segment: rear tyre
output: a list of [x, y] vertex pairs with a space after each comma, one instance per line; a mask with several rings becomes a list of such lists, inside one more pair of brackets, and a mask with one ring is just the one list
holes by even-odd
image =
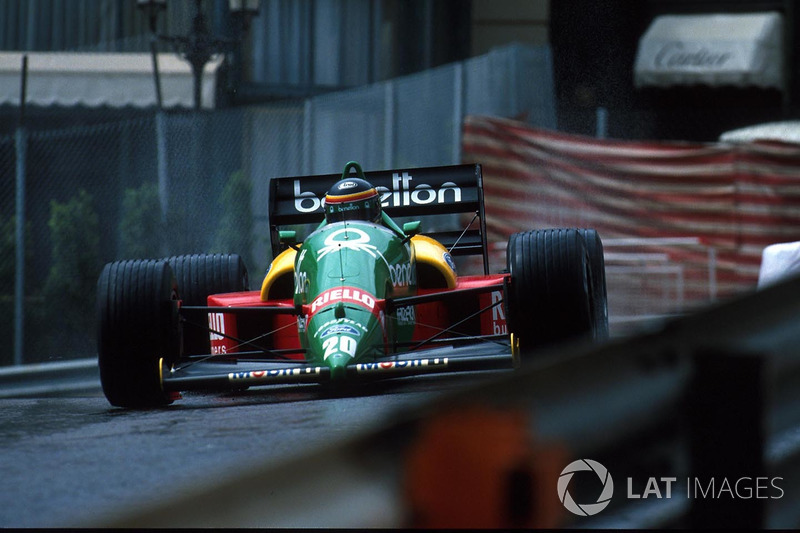
[[609, 336], [608, 308], [607, 299], [607, 289], [605, 272], [604, 255], [602, 242], [596, 230], [590, 229], [580, 229], [579, 231], [583, 236], [589, 257], [591, 278], [590, 282], [591, 296], [593, 311], [593, 323], [594, 339], [599, 340], [606, 340]]
[[[208, 295], [249, 290], [249, 279], [247, 270], [241, 257], [235, 254], [189, 255], [173, 256], [166, 259], [175, 275], [179, 292], [183, 306], [206, 306]], [[185, 320], [183, 326], [183, 355], [206, 354], [210, 353], [210, 344], [207, 312], [186, 310], [181, 312]]]
[[115, 406], [130, 408], [149, 408], [171, 403], [170, 396], [163, 391], [161, 382], [162, 360], [167, 368], [177, 359], [180, 351], [180, 337], [176, 285], [171, 269], [165, 261], [134, 260], [109, 263], [104, 268], [98, 280], [97, 301], [98, 326], [98, 361], [102, 388], [109, 402]]
[[594, 336], [595, 325], [590, 290], [591, 275], [589, 255], [581, 233], [574, 229], [546, 229], [514, 234], [509, 239], [507, 251], [507, 267], [510, 274], [510, 282], [506, 296], [507, 319], [510, 332], [519, 340], [519, 347], [524, 360], [526, 352], [564, 341]]

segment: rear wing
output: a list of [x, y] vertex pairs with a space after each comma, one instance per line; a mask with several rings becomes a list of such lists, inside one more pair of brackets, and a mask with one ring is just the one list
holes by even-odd
[[[469, 214], [472, 221], [468, 229], [464, 230], [424, 233], [438, 240], [454, 255], [482, 255], [485, 274], [489, 274], [481, 165], [473, 164], [365, 172], [365, 178], [380, 192], [383, 210], [391, 217], [412, 217], [443, 214]], [[289, 225], [319, 223], [324, 219], [322, 200], [330, 187], [341, 178], [340, 174], [274, 178], [270, 179], [269, 200], [269, 219], [273, 256], [277, 256], [281, 248], [278, 237], [279, 228]]]

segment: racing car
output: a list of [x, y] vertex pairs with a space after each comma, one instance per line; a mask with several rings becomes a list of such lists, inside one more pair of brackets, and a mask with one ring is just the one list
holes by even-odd
[[[97, 298], [99, 368], [103, 391], [111, 405], [129, 408], [148, 408], [172, 403], [186, 391], [234, 391], [267, 385], [317, 383], [333, 387], [365, 380], [437, 373], [514, 369], [535, 355], [538, 348], [571, 339], [604, 339], [609, 333], [602, 243], [596, 231], [588, 229], [543, 229], [511, 234], [507, 244], [507, 269], [490, 274], [481, 166], [477, 164], [364, 172], [357, 162], [346, 163], [342, 174], [273, 178], [269, 185], [269, 222], [273, 259], [258, 289], [250, 291], [248, 271], [237, 254], [184, 255], [157, 259], [115, 261], [106, 265], [99, 276]], [[451, 216], [464, 221], [460, 230], [422, 232], [422, 223], [433, 214]], [[459, 275], [456, 259], [462, 255], [483, 267], [481, 275]]]

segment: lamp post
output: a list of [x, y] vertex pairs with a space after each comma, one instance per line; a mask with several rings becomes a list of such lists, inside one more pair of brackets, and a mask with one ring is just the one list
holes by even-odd
[[[184, 36], [176, 36], [156, 34], [156, 24], [159, 14], [166, 9], [166, 0], [137, 0], [137, 7], [145, 11], [149, 19], [150, 30], [154, 37], [153, 42], [153, 51], [156, 40], [170, 43], [173, 47], [191, 66], [193, 78], [194, 109], [199, 110], [201, 106], [201, 99], [202, 77], [204, 68], [214, 55], [231, 50], [241, 39], [243, 34], [248, 29], [251, 18], [258, 14], [260, 0], [229, 0], [228, 4], [229, 10], [237, 25], [236, 39], [225, 39], [216, 37], [211, 34], [206, 17], [203, 13], [200, 0], [195, 0], [195, 12], [189, 33]], [[160, 101], [160, 90], [157, 71], [156, 74], [157, 93]], [[153, 67], [157, 70], [156, 62]]]
[[230, 67], [229, 91], [232, 85], [237, 90], [241, 82], [242, 70], [242, 49], [241, 45], [244, 35], [249, 29], [252, 18], [258, 15], [260, 4], [260, 0], [229, 0], [229, 10], [233, 24], [234, 38], [237, 44], [237, 49], [232, 55], [235, 63]]

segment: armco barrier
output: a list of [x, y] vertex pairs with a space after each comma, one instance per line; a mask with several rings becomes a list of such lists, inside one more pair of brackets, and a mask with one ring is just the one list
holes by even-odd
[[99, 369], [96, 358], [71, 360], [6, 367], [0, 368], [0, 398], [27, 397], [88, 391], [100, 391]]
[[91, 526], [114, 527], [214, 526], [301, 527], [516, 527], [751, 527], [794, 528], [800, 526], [800, 316], [800, 279], [795, 279], [667, 323], [632, 338], [615, 340], [600, 346], [569, 346], [540, 355], [535, 362], [486, 384], [461, 390], [414, 413], [405, 412], [382, 430], [353, 436], [350, 440], [262, 468], [221, 484], [212, 484], [148, 510], [118, 514]]

